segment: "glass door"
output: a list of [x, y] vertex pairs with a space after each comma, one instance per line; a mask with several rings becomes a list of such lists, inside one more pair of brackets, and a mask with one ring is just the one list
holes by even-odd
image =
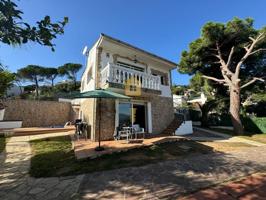
[[119, 106], [119, 121], [118, 125], [121, 126], [130, 126], [132, 125], [131, 110], [131, 103], [121, 103], [120, 101]]

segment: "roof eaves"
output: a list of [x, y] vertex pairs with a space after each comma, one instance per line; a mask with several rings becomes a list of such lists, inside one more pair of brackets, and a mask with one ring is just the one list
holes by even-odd
[[173, 69], [174, 68], [177, 66], [177, 63], [174, 62], [166, 59], [157, 55], [154, 54], [142, 49], [128, 43], [117, 39], [107, 35], [103, 33], [99, 34], [102, 36], [100, 37], [104, 37], [106, 38], [114, 41], [118, 43], [120, 43], [136, 50], [149, 55], [156, 58], [164, 61], [165, 62], [166, 62], [171, 65], [174, 65]]

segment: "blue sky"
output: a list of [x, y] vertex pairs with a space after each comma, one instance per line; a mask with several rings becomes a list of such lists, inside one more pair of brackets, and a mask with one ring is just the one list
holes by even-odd
[[[82, 50], [85, 45], [91, 46], [97, 39], [102, 32], [178, 63], [179, 61], [181, 52], [187, 48], [189, 43], [199, 36], [201, 27], [208, 21], [214, 21], [225, 22], [231, 19], [235, 16], [242, 18], [251, 17], [255, 19], [255, 27], [259, 28], [266, 25], [266, 1], [262, 0], [165, 0], [64, 0], [22, 0], [16, 2], [24, 13], [23, 18], [31, 24], [42, 18], [46, 15], [50, 15], [53, 20], [60, 20], [65, 16], [69, 16], [69, 23], [65, 30], [65, 34], [59, 37], [54, 41], [56, 44], [56, 51], [52, 52], [49, 48], [32, 43], [18, 47], [14, 47], [0, 44], [0, 59], [3, 64], [7, 65], [10, 71], [15, 72], [16, 70], [29, 64], [36, 64], [49, 67], [56, 67], [68, 62], [74, 62], [84, 64], [85, 58], [81, 55]], [[172, 73], [173, 83], [178, 84], [188, 84], [190, 76], [179, 74], [175, 69]]]

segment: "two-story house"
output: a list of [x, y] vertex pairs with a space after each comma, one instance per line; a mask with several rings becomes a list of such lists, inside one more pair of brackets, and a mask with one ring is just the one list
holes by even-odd
[[[157, 134], [162, 132], [174, 120], [173, 98], [171, 92], [171, 70], [176, 67], [176, 63], [153, 54], [122, 41], [113, 38], [102, 33], [100, 37], [90, 50], [86, 52], [86, 68], [82, 76], [81, 83], [81, 92], [92, 90], [99, 88], [107, 88], [115, 92], [131, 96], [131, 100], [120, 100], [106, 99], [102, 100], [101, 113], [99, 110], [99, 100], [95, 99], [82, 99], [80, 102], [80, 117], [91, 125], [91, 140], [97, 140], [99, 117], [101, 115], [101, 136], [103, 140], [112, 139], [115, 129], [120, 125], [128, 125], [137, 124], [150, 134]], [[130, 91], [134, 91], [131, 93], [126, 91], [128, 86]]]

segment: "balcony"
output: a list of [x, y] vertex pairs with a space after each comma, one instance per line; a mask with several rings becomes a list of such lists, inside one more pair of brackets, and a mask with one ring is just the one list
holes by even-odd
[[108, 83], [113, 83], [118, 84], [125, 85], [126, 83], [131, 85], [136, 86], [147, 89], [156, 90], [160, 90], [161, 82], [160, 83], [160, 78], [159, 76], [155, 76], [147, 73], [141, 72], [134, 70], [122, 67], [119, 66], [108, 62], [107, 66], [102, 69], [101, 74], [101, 86], [103, 87]]

